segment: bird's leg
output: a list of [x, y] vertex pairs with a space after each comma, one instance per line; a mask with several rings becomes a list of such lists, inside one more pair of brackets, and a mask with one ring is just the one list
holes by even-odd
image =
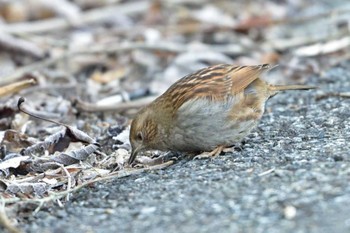
[[212, 158], [214, 159], [215, 158], [223, 151], [225, 147], [221, 145], [217, 147], [212, 151], [210, 152], [204, 152], [194, 157], [194, 159]]

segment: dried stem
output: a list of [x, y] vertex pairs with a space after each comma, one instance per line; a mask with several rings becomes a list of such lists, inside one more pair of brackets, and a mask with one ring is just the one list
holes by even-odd
[[260, 177], [265, 176], [269, 174], [274, 172], [275, 170], [275, 168], [272, 168], [268, 170], [263, 172], [258, 175]]
[[151, 97], [147, 97], [128, 102], [122, 103], [120, 103], [114, 106], [104, 106], [106, 105], [101, 106], [96, 104], [89, 103], [78, 100], [76, 102], [76, 107], [79, 111], [90, 112], [103, 112], [107, 111], [120, 112], [118, 113], [131, 109], [135, 109], [140, 108], [148, 104], [153, 101], [156, 97], [154, 96], [149, 96]]
[[2, 32], [1, 34], [0, 32], [0, 47], [4, 50], [18, 52], [25, 54], [27, 54], [35, 58], [39, 59], [44, 57], [46, 53], [46, 52], [34, 43], [20, 38], [15, 37], [9, 34], [7, 34]]
[[20, 81], [13, 83], [9, 84], [5, 86], [0, 87], [0, 97], [11, 94], [18, 92], [23, 89], [27, 88], [35, 84], [37, 82], [33, 79], [29, 79], [29, 80]]
[[339, 93], [333, 92], [328, 93], [322, 94], [317, 96], [316, 99], [317, 101], [320, 100], [331, 97], [335, 97], [350, 98], [350, 92], [343, 92]]
[[20, 68], [15, 71], [15, 72], [8, 76], [2, 77], [0, 79], [0, 85], [13, 82], [14, 81], [20, 78], [24, 75], [33, 71], [42, 69], [48, 67], [65, 58], [64, 54], [63, 56], [56, 57], [52, 58], [48, 58], [41, 61], [37, 62], [31, 64]]
[[59, 125], [64, 126], [69, 128], [69, 126], [63, 123], [50, 119], [39, 116], [29, 112], [26, 110], [22, 108], [22, 104], [25, 102], [25, 98], [21, 97], [20, 97], [18, 101], [17, 106], [19, 111], [24, 113], [32, 117], [49, 122]]
[[[71, 190], [72, 184], [72, 178], [70, 174], [66, 168], [65, 169], [64, 165], [60, 164], [60, 166], [65, 173], [67, 177], [67, 191], [69, 192]], [[67, 194], [66, 199], [66, 201], [69, 201], [69, 194]]]
[[12, 224], [10, 220], [6, 214], [5, 209], [5, 200], [1, 197], [0, 215], [0, 226], [4, 226], [2, 227], [8, 231], [8, 232], [13, 233], [20, 233], [23, 231], [21, 231]]

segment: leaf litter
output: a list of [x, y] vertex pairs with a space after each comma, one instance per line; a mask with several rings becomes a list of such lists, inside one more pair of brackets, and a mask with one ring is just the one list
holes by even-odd
[[[10, 129], [4, 131], [1, 143], [3, 149], [2, 158], [0, 162], [0, 189], [2, 193], [3, 202], [10, 204], [33, 202], [43, 203], [43, 200], [55, 200], [65, 196], [67, 197], [69, 193], [79, 189], [88, 183], [91, 184], [103, 178], [107, 180], [119, 176], [125, 176], [137, 173], [145, 167], [140, 165], [135, 168], [124, 168], [125, 163], [129, 155], [128, 151], [124, 149], [118, 149], [109, 156], [100, 150], [100, 144], [86, 133], [78, 128], [50, 119], [46, 119], [40, 116], [35, 115], [28, 106], [24, 107], [25, 98], [19, 97], [17, 105], [18, 111], [40, 120], [45, 121], [59, 125], [59, 128], [50, 134], [44, 136], [44, 140], [39, 140], [32, 138], [25, 133]], [[124, 145], [128, 139], [128, 133], [121, 127], [115, 132], [119, 133], [114, 139]], [[148, 166], [145, 170], [161, 168], [171, 163], [162, 163], [152, 167]], [[111, 136], [115, 136], [112, 128]], [[109, 137], [108, 140], [114, 140]]]
[[[279, 64], [278, 68], [271, 71], [267, 77], [271, 83], [306, 83], [310, 76], [319, 75], [330, 67], [338, 65], [349, 59], [349, 2], [338, 0], [331, 3], [324, 1], [269, 1], [249, 3], [245, 1], [154, 1], [142, 0], [133, 2], [123, 1], [85, 1], [81, 0], [37, 1], [5, 1], [0, 4], [0, 46], [2, 51], [0, 58], [0, 186], [2, 201], [6, 207], [36, 209], [35, 213], [48, 202], [61, 206], [73, 192], [99, 181], [123, 177], [154, 169], [161, 169], [171, 164], [161, 152], [159, 159], [149, 161], [149, 157], [140, 157], [140, 161], [156, 165], [145, 165], [140, 163], [135, 167], [124, 167], [130, 151], [128, 137], [130, 120], [139, 108], [149, 103], [179, 78], [191, 72], [209, 65], [220, 63], [233, 63], [239, 65], [251, 65], [265, 63]], [[320, 92], [316, 100], [333, 97], [348, 98], [350, 93], [345, 89], [342, 93]], [[0, 221], [8, 229], [12, 228], [1, 210]], [[24, 103], [21, 96], [29, 100]]]

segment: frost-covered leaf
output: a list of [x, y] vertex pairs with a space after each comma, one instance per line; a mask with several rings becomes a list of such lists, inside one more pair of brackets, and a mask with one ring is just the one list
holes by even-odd
[[7, 160], [1, 161], [0, 164], [0, 170], [6, 169], [9, 168], [17, 168], [21, 163], [21, 162], [29, 159], [29, 156], [19, 156], [21, 157], [17, 157], [11, 158]]
[[96, 141], [82, 131], [72, 127], [66, 127], [61, 130], [49, 136], [43, 141], [35, 144], [29, 147], [24, 149], [21, 153], [24, 155], [27, 155], [32, 154], [38, 152], [43, 152], [44, 150], [48, 150], [51, 155], [57, 151], [61, 152], [65, 150], [69, 145], [72, 142], [95, 143], [96, 143]]
[[89, 145], [76, 150], [72, 150], [72, 151], [66, 153], [62, 153], [58, 155], [53, 156], [52, 159], [53, 161], [66, 165], [70, 165], [84, 160], [90, 155], [96, 151], [99, 147], [93, 144], [91, 144]]
[[13, 194], [28, 194], [38, 196], [43, 196], [49, 189], [50, 191], [50, 187], [51, 186], [46, 183], [42, 182], [30, 183], [25, 182], [21, 183], [17, 183], [14, 181], [7, 181], [1, 180], [2, 185], [0, 186], [5, 187], [5, 192], [7, 192]]

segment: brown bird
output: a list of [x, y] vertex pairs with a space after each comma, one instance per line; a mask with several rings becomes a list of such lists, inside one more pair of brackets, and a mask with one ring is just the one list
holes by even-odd
[[270, 85], [258, 77], [264, 72], [272, 68], [267, 64], [252, 66], [234, 66], [226, 64], [221, 64], [208, 67], [188, 75], [177, 81], [164, 93], [150, 104], [139, 111], [131, 124], [130, 137], [132, 152], [128, 161], [131, 165], [140, 151], [147, 150], [175, 151], [180, 152], [205, 152], [196, 157], [206, 157], [217, 156], [225, 148], [240, 142], [256, 126], [263, 115], [266, 101], [280, 91], [287, 90], [306, 90], [311, 89], [315, 87], [300, 85]]

